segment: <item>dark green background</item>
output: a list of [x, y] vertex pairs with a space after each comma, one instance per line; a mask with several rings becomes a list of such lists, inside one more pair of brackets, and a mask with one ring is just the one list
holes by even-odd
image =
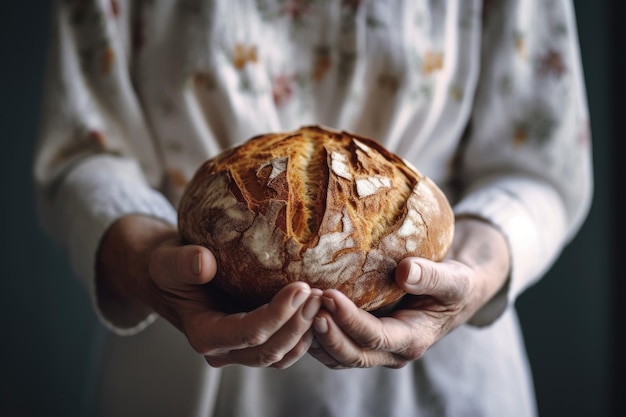
[[[0, 175], [2, 199], [0, 221], [0, 335], [0, 416], [80, 416], [84, 400], [90, 390], [90, 366], [97, 355], [98, 342], [105, 333], [96, 321], [88, 301], [59, 252], [41, 232], [35, 215], [30, 172], [31, 153], [37, 129], [39, 99], [41, 90], [49, 7], [46, 2], [6, 2], [2, 10], [0, 70]], [[619, 74], [613, 70], [621, 43], [611, 35], [621, 30], [610, 4], [603, 1], [576, 1], [580, 38], [590, 106], [594, 149], [596, 184], [594, 203], [589, 218], [580, 233], [545, 279], [522, 295], [518, 302], [535, 378], [540, 411], [543, 416], [617, 416], [618, 396], [616, 361], [619, 322], [615, 291], [623, 288], [616, 276], [619, 252], [612, 249], [617, 244], [613, 195], [621, 191], [615, 173], [625, 170], [611, 157], [618, 148], [614, 128], [620, 121], [615, 107]]]

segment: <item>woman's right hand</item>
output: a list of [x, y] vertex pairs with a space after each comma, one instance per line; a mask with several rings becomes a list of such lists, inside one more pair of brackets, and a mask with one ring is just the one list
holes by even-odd
[[313, 339], [311, 327], [313, 320], [321, 305], [320, 290], [310, 288], [306, 283], [296, 282], [286, 286], [274, 296], [270, 302], [251, 311], [229, 314], [219, 310], [216, 295], [207, 285], [215, 276], [216, 262], [212, 253], [205, 247], [194, 245], [181, 245], [176, 228], [150, 217], [132, 214], [119, 220], [105, 234], [98, 255], [97, 279], [100, 302], [103, 306], [107, 298], [132, 300], [138, 310], [143, 305], [158, 313], [186, 335], [193, 349], [204, 356], [209, 365], [216, 367], [238, 364], [254, 367], [287, 368], [307, 353]]

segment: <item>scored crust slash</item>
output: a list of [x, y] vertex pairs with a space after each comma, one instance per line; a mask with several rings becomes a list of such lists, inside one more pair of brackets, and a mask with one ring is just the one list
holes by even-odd
[[231, 296], [255, 305], [269, 301], [273, 295], [290, 282], [303, 281], [319, 289], [335, 288], [343, 292], [361, 308], [371, 311], [399, 300], [405, 294], [395, 283], [393, 273], [398, 262], [408, 256], [418, 256], [437, 261], [444, 259], [452, 240], [454, 224], [453, 212], [444, 194], [434, 183], [401, 158], [387, 150], [375, 140], [318, 126], [308, 126], [295, 131], [260, 135], [205, 162], [197, 171], [185, 190], [179, 206], [179, 230], [184, 242], [206, 246], [215, 254], [219, 270], [213, 282]]

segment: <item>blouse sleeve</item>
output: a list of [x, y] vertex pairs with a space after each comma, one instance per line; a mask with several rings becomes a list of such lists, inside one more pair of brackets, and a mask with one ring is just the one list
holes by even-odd
[[155, 317], [138, 316], [112, 300], [98, 300], [96, 296], [94, 269], [96, 253], [103, 234], [114, 221], [127, 214], [138, 213], [154, 216], [172, 224], [176, 222], [175, 210], [156, 188], [160, 180], [159, 163], [138, 99], [133, 90], [128, 70], [130, 45], [128, 29], [129, 15], [125, 1], [58, 1], [54, 6], [40, 138], [35, 151], [34, 174], [39, 214], [44, 227], [54, 240], [67, 254], [74, 270], [89, 290], [97, 313], [104, 324], [119, 334], [131, 334], [148, 325]]
[[472, 324], [483, 325], [491, 323], [525, 289], [541, 277], [553, 263], [563, 247], [576, 233], [588, 212], [592, 195], [592, 171], [588, 113], [573, 6], [569, 0], [539, 1], [506, 0], [485, 2], [482, 45], [481, 76], [477, 89], [473, 112], [464, 143], [464, 154], [460, 177], [464, 192], [461, 201], [455, 208], [456, 214], [479, 216], [488, 220], [505, 233], [510, 246], [512, 270], [508, 284], [472, 320]]

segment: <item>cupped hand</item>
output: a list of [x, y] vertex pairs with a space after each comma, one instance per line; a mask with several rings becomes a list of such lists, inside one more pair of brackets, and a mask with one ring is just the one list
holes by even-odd
[[504, 237], [494, 228], [481, 220], [465, 219], [457, 224], [455, 236], [448, 259], [442, 262], [435, 262], [420, 258], [408, 258], [401, 261], [396, 269], [396, 283], [408, 293], [388, 316], [379, 317], [360, 309], [349, 299], [337, 290], [325, 290], [322, 297], [323, 308], [314, 319], [315, 340], [309, 353], [328, 367], [337, 369], [382, 366], [397, 368], [419, 358], [435, 343], [455, 328], [469, 320], [505, 283], [509, 272], [509, 253]]
[[214, 277], [216, 269], [214, 256], [205, 247], [191, 245], [182, 246], [176, 241], [170, 241], [157, 248], [152, 255], [149, 268], [151, 277], [160, 296], [156, 310], [185, 334], [194, 350], [203, 355], [211, 366], [218, 367], [233, 364], [261, 367], [285, 368], [291, 365], [307, 352], [312, 341], [311, 327], [313, 318], [320, 308], [320, 290], [312, 290], [306, 283], [298, 282], [288, 285], [275, 295], [271, 301], [251, 311], [228, 314], [218, 310], [215, 295], [226, 296], [218, 290], [207, 288], [206, 284]]
[[327, 366], [333, 368], [345, 368], [383, 366], [395, 368], [401, 367], [423, 355], [427, 349], [448, 332], [464, 321], [464, 312], [471, 291], [472, 269], [452, 261], [439, 264], [423, 259], [406, 259], [399, 264], [397, 270], [397, 281], [410, 295], [404, 297], [399, 307], [387, 317], [378, 317], [359, 308], [341, 292], [334, 290], [326, 290], [323, 295], [323, 305], [326, 311], [320, 311], [315, 319], [314, 325], [317, 344], [310, 351], [312, 355]]
[[133, 315], [146, 314], [146, 307], [156, 312], [185, 334], [194, 350], [203, 355], [211, 366], [218, 367], [235, 364], [257, 367], [285, 368], [291, 365], [306, 353], [312, 341], [312, 322], [321, 305], [321, 290], [311, 289], [306, 283], [298, 282], [288, 285], [276, 294], [270, 302], [252, 310], [228, 314], [217, 307], [224, 304], [224, 295], [208, 284], [216, 274], [216, 261], [211, 252], [202, 246], [180, 244], [176, 228], [150, 217], [138, 215], [129, 215], [119, 220], [110, 227], [102, 241], [97, 261], [97, 286], [101, 307], [106, 307], [111, 316], [120, 316], [118, 305], [126, 306], [123, 311], [132, 311]]

